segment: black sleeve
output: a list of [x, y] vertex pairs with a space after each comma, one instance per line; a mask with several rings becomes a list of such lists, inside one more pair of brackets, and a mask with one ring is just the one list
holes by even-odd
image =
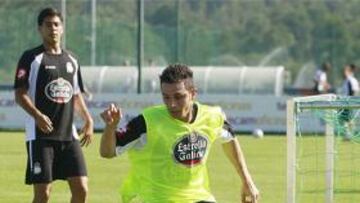
[[141, 114], [130, 121], [129, 122], [124, 129], [120, 129], [119, 131], [116, 131], [116, 146], [120, 146], [123, 147], [132, 142], [140, 138], [142, 134], [146, 133], [146, 126], [144, 117]]
[[33, 59], [32, 55], [27, 52], [24, 52], [18, 62], [16, 70], [14, 85], [14, 89], [20, 88], [23, 87], [27, 89], [28, 89], [29, 85], [28, 81], [29, 77], [30, 71], [31, 62]]
[[80, 69], [80, 65], [78, 63], [78, 70], [77, 75], [78, 79], [78, 83], [80, 90], [81, 93], [85, 93], [86, 92], [85, 87], [83, 83], [82, 76]]
[[235, 137], [235, 134], [233, 129], [230, 123], [226, 120], [224, 120], [224, 122], [223, 129], [229, 132], [232, 136], [233, 137]]

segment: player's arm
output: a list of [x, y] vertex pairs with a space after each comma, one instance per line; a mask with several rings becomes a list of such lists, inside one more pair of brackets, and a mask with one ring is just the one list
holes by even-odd
[[146, 143], [146, 125], [144, 117], [140, 115], [132, 119], [127, 123], [126, 127], [121, 129], [117, 130], [117, 126], [121, 119], [121, 111], [113, 104], [100, 115], [104, 121], [106, 125], [101, 140], [100, 148], [100, 152], [101, 156], [106, 158], [110, 158], [114, 157], [123, 153], [129, 149], [134, 147], [139, 148], [143, 147]]
[[77, 70], [73, 77], [74, 93], [74, 106], [75, 110], [80, 116], [83, 120], [84, 124], [81, 130], [81, 134], [83, 134], [81, 140], [80, 139], [81, 146], [87, 146], [92, 142], [94, 127], [93, 120], [87, 108], [86, 104], [82, 95], [82, 92], [84, 92], [84, 87], [81, 74], [80, 67], [77, 62], [75, 64], [77, 68], [76, 70]]
[[83, 147], [83, 145], [87, 146], [91, 143], [93, 135], [93, 124], [94, 126], [93, 120], [87, 108], [84, 100], [82, 94], [79, 93], [79, 94], [74, 95], [74, 101], [75, 109], [84, 121], [84, 125], [81, 131], [83, 133], [83, 137], [81, 138], [80, 142]]
[[[242, 202], [247, 202], [256, 203], [259, 197], [259, 192], [253, 181], [246, 164], [245, 158], [240, 145], [237, 139], [233, 138], [234, 139], [227, 139], [227, 141], [222, 144], [224, 152], [234, 167], [241, 178], [243, 184], [242, 195]], [[223, 130], [222, 134], [231, 134], [234, 138], [234, 134], [229, 124], [225, 121]], [[228, 136], [222, 136], [225, 137], [230, 137]]]
[[27, 89], [23, 87], [20, 87], [15, 89], [15, 99], [16, 103], [22, 107], [29, 115], [33, 117], [39, 129], [45, 133], [51, 133], [53, 129], [53, 125], [49, 117], [44, 114], [35, 106], [30, 98], [27, 93]]
[[30, 69], [31, 71], [30, 61], [32, 61], [33, 57], [30, 53], [25, 52], [21, 57], [19, 61], [17, 66], [14, 85], [15, 93], [15, 99], [16, 103], [24, 109], [28, 114], [34, 118], [35, 122], [39, 129], [45, 133], [50, 133], [53, 129], [53, 125], [50, 119], [37, 108], [36, 107], [28, 94]]
[[111, 158], [116, 156], [115, 149], [116, 151], [116, 140], [115, 131], [122, 117], [121, 111], [122, 110], [118, 108], [113, 104], [111, 104], [107, 109], [100, 114], [101, 117], [105, 123], [105, 127], [101, 138], [100, 147], [100, 155], [105, 158]]

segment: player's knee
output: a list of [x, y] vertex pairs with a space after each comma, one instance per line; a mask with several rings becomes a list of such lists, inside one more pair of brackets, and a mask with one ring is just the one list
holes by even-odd
[[35, 191], [34, 196], [34, 198], [33, 203], [45, 203], [49, 202], [51, 189], [49, 188], [45, 188], [47, 189], [39, 190]]
[[86, 200], [88, 195], [89, 190], [88, 188], [87, 179], [83, 179], [80, 181], [76, 181], [76, 184], [72, 184], [72, 189], [71, 187], [72, 195], [72, 196], [78, 199]]
[[80, 198], [85, 200], [87, 198], [89, 190], [88, 191], [88, 186], [86, 185], [82, 185], [78, 188], [77, 193]]

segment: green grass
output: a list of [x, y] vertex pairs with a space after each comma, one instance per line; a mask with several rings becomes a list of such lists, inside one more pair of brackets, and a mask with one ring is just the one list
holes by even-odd
[[[325, 202], [325, 198], [324, 194], [326, 190], [325, 171], [326, 171], [325, 164], [326, 157], [325, 150], [325, 136], [318, 137], [314, 136], [307, 136], [298, 140], [298, 154], [301, 159], [298, 159], [298, 175], [297, 180], [298, 182], [297, 187], [299, 190], [297, 197], [298, 202]], [[343, 141], [342, 137], [340, 137], [335, 139], [334, 190], [334, 202], [343, 203], [351, 203], [360, 202], [360, 144], [356, 142]]]
[[[261, 203], [281, 203], [285, 202], [286, 196], [286, 142], [285, 136], [266, 136], [262, 139], [255, 139], [250, 136], [239, 136], [240, 143], [245, 154], [248, 166], [261, 193]], [[24, 179], [26, 158], [26, 154], [23, 133], [16, 132], [0, 132], [0, 203], [17, 203], [30, 202], [32, 195], [32, 187], [24, 185]], [[100, 135], [96, 137], [92, 145], [84, 149], [89, 172], [89, 186], [90, 190], [89, 203], [120, 203], [119, 192], [119, 188], [128, 170], [128, 162], [126, 156], [122, 156], [109, 160], [101, 158], [98, 153]], [[240, 202], [241, 181], [233, 168], [224, 155], [219, 142], [212, 149], [209, 160], [208, 165], [211, 181], [211, 188], [219, 203], [231, 203]], [[360, 171], [354, 171], [351, 173], [358, 173], [347, 175], [347, 180], [337, 179], [341, 184], [335, 191], [335, 195], [336, 202], [342, 203], [349, 202], [360, 202], [360, 178], [356, 183], [356, 187], [350, 188], [348, 186], [354, 183], [354, 177], [359, 175]], [[313, 186], [319, 184], [319, 179], [307, 176], [302, 179], [309, 187], [303, 190], [302, 195], [298, 202], [324, 202], [319, 196], [323, 190]], [[70, 194], [68, 188], [67, 183], [63, 181], [56, 181], [53, 186], [50, 203], [60, 203], [69, 202]], [[350, 143], [343, 143], [339, 148], [338, 152], [343, 151], [354, 159], [358, 156], [350, 153], [359, 150], [358, 144]], [[313, 139], [307, 138], [302, 139], [304, 151], [308, 151], [314, 148], [318, 149], [322, 147], [315, 147]], [[340, 164], [340, 172], [344, 169], [354, 168], [353, 163], [342, 161]], [[313, 165], [314, 159], [303, 165]], [[360, 160], [356, 167], [359, 170]]]
[[[284, 158], [285, 146], [285, 141], [283, 137], [271, 137], [258, 140], [248, 136], [239, 137], [246, 156], [250, 170], [258, 186], [262, 193], [263, 202], [283, 202], [285, 187], [285, 162]], [[0, 132], [0, 203], [17, 203], [30, 202], [32, 195], [32, 187], [24, 185], [24, 178], [26, 158], [26, 154], [23, 133], [5, 132]], [[114, 159], [108, 160], [101, 158], [98, 153], [99, 141], [100, 136], [97, 136], [92, 145], [84, 149], [89, 172], [89, 186], [90, 190], [89, 203], [115, 203], [119, 202], [119, 187], [127, 172], [128, 168], [128, 162], [126, 156], [118, 157]], [[209, 168], [213, 192], [220, 203], [226, 203], [239, 202], [241, 187], [241, 181], [223, 153], [220, 144], [216, 143], [210, 155]], [[57, 203], [68, 202], [70, 195], [68, 188], [67, 183], [63, 181], [56, 181], [53, 186], [51, 197], [51, 203]]]

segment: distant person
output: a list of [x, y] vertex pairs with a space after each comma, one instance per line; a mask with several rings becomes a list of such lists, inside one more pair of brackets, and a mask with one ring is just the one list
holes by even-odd
[[[45, 203], [49, 202], [52, 182], [58, 179], [67, 180], [71, 191], [71, 203], [83, 203], [87, 201], [88, 187], [87, 171], [82, 151], [80, 145], [87, 145], [91, 142], [93, 134], [93, 121], [88, 111], [81, 93], [83, 87], [79, 65], [74, 55], [66, 50], [62, 49], [60, 45], [63, 32], [63, 19], [60, 13], [56, 10], [52, 8], [45, 8], [38, 14], [38, 30], [42, 38], [42, 45], [24, 52], [19, 61], [16, 72], [14, 88], [16, 102], [27, 112], [26, 123], [26, 145], [28, 154], [26, 176], [25, 184], [32, 184], [34, 192], [33, 203]], [[73, 122], [74, 109], [78, 112], [84, 121], [83, 135], [80, 141]], [[29, 202], [27, 199], [23, 202]]]
[[331, 64], [327, 62], [323, 63], [321, 68], [317, 70], [316, 70], [314, 78], [314, 90], [316, 94], [324, 94], [329, 92], [331, 88], [331, 86], [328, 81], [328, 77], [327, 75], [331, 68]]
[[[358, 80], [355, 77], [356, 66], [354, 64], [351, 64], [344, 66], [343, 71], [344, 81], [342, 87], [342, 95], [349, 96], [354, 96], [358, 95], [360, 89]], [[342, 127], [343, 125], [344, 131], [345, 140], [350, 140], [352, 136], [353, 123], [352, 122], [353, 116], [353, 111], [349, 109], [344, 109], [340, 110], [340, 123]]]
[[122, 117], [120, 109], [112, 103], [101, 115], [106, 125], [101, 140], [100, 149], [101, 157], [112, 158], [128, 151], [130, 162], [129, 174], [121, 189], [122, 202], [127, 203], [135, 199], [139, 202], [144, 203], [214, 203], [215, 199], [210, 190], [206, 164], [210, 149], [214, 141], [218, 138], [222, 139], [224, 152], [234, 166], [242, 181], [242, 202], [256, 203], [259, 197], [259, 192], [255, 185], [249, 172], [240, 146], [231, 129], [220, 107], [207, 106], [195, 101], [196, 93], [193, 78], [193, 73], [187, 65], [175, 64], [167, 67], [160, 76], [161, 91], [164, 104], [147, 108], [139, 115], [128, 123], [125, 129], [115, 130]]

